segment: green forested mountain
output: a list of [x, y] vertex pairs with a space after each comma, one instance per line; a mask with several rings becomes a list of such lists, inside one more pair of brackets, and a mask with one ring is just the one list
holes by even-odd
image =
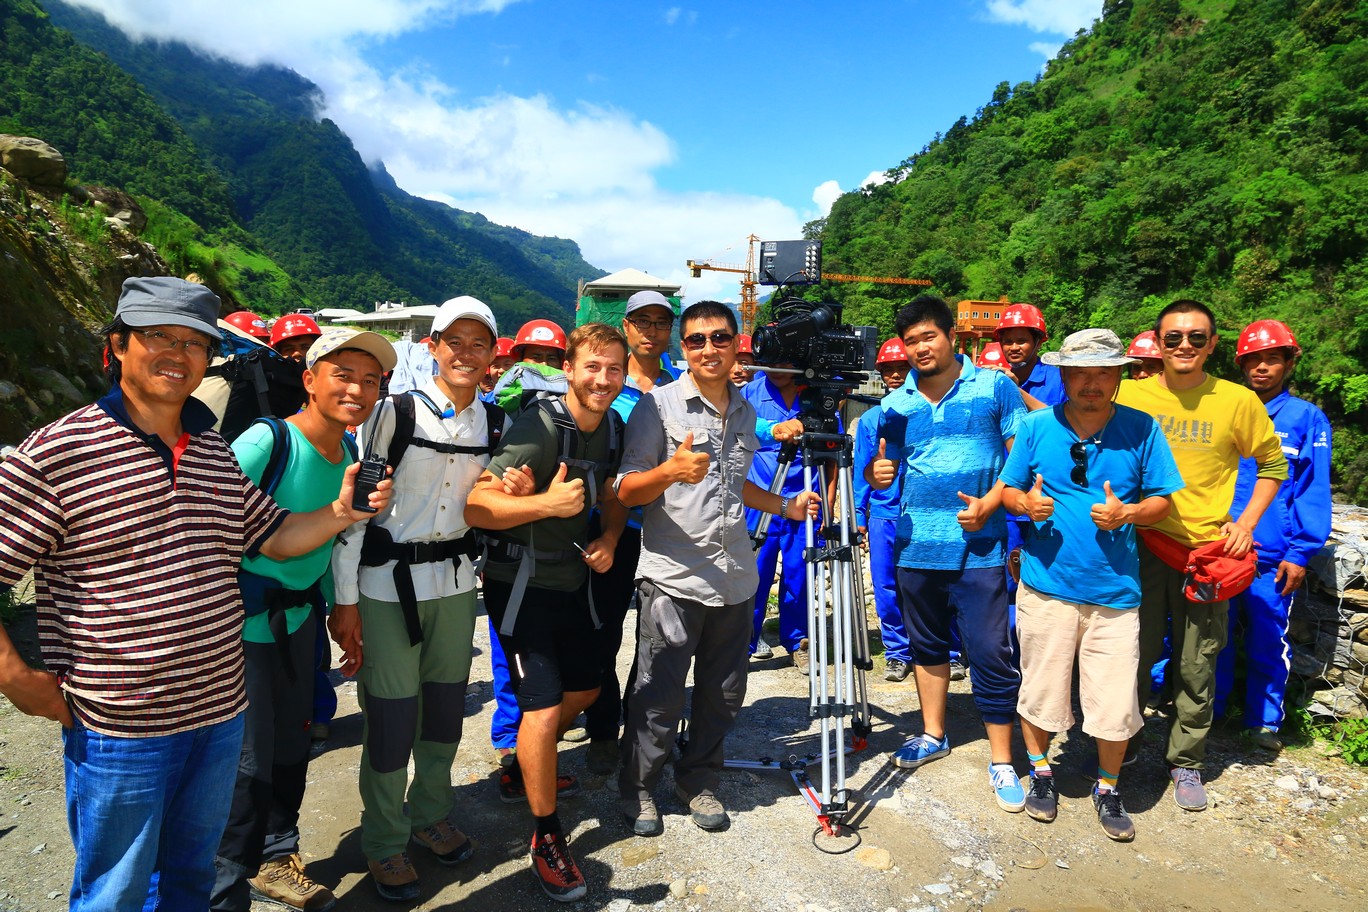
[[119, 186], [137, 195], [152, 218], [146, 234], [178, 272], [197, 271], [240, 306], [273, 313], [305, 304], [369, 309], [377, 299], [432, 303], [463, 292], [488, 300], [503, 321], [514, 325], [535, 315], [572, 321], [576, 280], [604, 274], [583, 260], [574, 241], [539, 237], [406, 194], [381, 169], [369, 170], [348, 139], [331, 121], [318, 118], [319, 89], [293, 72], [271, 67], [248, 68], [200, 56], [181, 44], [133, 43], [95, 14], [51, 2], [46, 13], [32, 0], [0, 0], [0, 131], [36, 135], [64, 151], [76, 181]]
[[[1126, 337], [1150, 325], [1161, 306], [1178, 297], [1195, 297], [1214, 306], [1223, 338], [1211, 367], [1232, 377], [1235, 335], [1253, 318], [1279, 318], [1293, 326], [1306, 353], [1296, 373], [1300, 393], [1320, 402], [1337, 426], [1335, 453], [1341, 490], [1368, 497], [1368, 375], [1368, 92], [1368, 5], [1352, 0], [1107, 0], [1102, 19], [1067, 43], [1039, 79], [1011, 86], [1003, 82], [973, 118], [962, 118], [926, 147], [889, 170], [890, 183], [840, 197], [825, 221], [808, 227], [822, 236], [828, 271], [930, 278], [948, 300], [1009, 298], [1041, 305], [1056, 341], [1079, 327], [1110, 326]], [[906, 298], [895, 287], [867, 286], [831, 288], [848, 306], [847, 318], [892, 328], [891, 304]]]

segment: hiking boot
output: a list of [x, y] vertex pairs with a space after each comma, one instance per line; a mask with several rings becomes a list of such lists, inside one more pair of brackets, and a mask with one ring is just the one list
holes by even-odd
[[808, 638], [803, 638], [799, 643], [797, 647], [792, 653], [793, 664], [799, 673], [806, 676], [810, 674], [810, 666], [809, 643]]
[[1190, 811], [1201, 811], [1207, 807], [1207, 797], [1205, 789], [1202, 783], [1200, 771], [1195, 769], [1171, 767], [1170, 774], [1175, 786], [1174, 798], [1180, 808]]
[[330, 727], [329, 723], [323, 722], [313, 722], [310, 727], [310, 737], [312, 742], [316, 744], [320, 744], [326, 741], [330, 734]]
[[1010, 763], [994, 763], [989, 766], [990, 783], [994, 791], [997, 802], [1004, 811], [1015, 813], [1022, 811], [1025, 806], [1026, 796], [1018, 776]]
[[587, 891], [587, 885], [570, 852], [561, 832], [542, 835], [534, 835], [531, 844], [530, 855], [531, 867], [546, 895], [552, 899], [561, 902], [573, 902], [583, 897]]
[[[500, 769], [498, 784], [500, 799], [506, 803], [519, 803], [527, 800], [526, 788], [521, 775], [514, 776], [511, 766]], [[557, 799], [572, 797], [580, 793], [580, 784], [577, 777], [567, 774], [558, 774], [556, 779]]]
[[663, 831], [663, 821], [652, 797], [625, 797], [621, 799], [620, 806], [623, 816], [635, 835], [646, 837], [660, 836]]
[[960, 661], [952, 659], [950, 663], [949, 678], [952, 681], [957, 681], [965, 679], [967, 675], [967, 668]]
[[1126, 842], [1132, 841], [1135, 836], [1135, 828], [1132, 820], [1125, 810], [1118, 791], [1114, 789], [1101, 790], [1094, 788], [1092, 798], [1099, 821], [1106, 835], [1112, 840]]
[[586, 766], [590, 773], [599, 776], [609, 776], [617, 771], [620, 753], [620, 749], [616, 739], [592, 740], [588, 748], [586, 759]]
[[886, 659], [885, 664], [886, 668], [884, 677], [886, 681], [897, 682], [902, 682], [907, 678], [910, 672], [909, 667], [905, 661], [897, 659]]
[[709, 831], [717, 831], [725, 828], [729, 822], [729, 817], [723, 805], [712, 793], [706, 792], [690, 797], [683, 789], [676, 787], [674, 796], [688, 808], [692, 822], [700, 828]]
[[1051, 822], [1056, 819], [1058, 804], [1058, 793], [1053, 775], [1039, 776], [1032, 772], [1029, 779], [1029, 786], [1025, 798], [1025, 812], [1033, 819], [1044, 822]]
[[947, 737], [937, 739], [924, 733], [909, 740], [891, 755], [895, 766], [905, 769], [913, 769], [949, 754], [951, 749]]
[[1245, 738], [1257, 748], [1274, 753], [1280, 753], [1284, 746], [1276, 729], [1269, 727], [1260, 727], [1252, 729], [1248, 729], [1243, 733]]
[[762, 661], [772, 659], [774, 654], [771, 646], [762, 637], [757, 639], [755, 650], [751, 655], [751, 659], [758, 661]]
[[426, 846], [436, 857], [440, 864], [455, 865], [469, 858], [475, 852], [472, 841], [446, 820], [441, 820], [433, 824], [414, 830], [412, 835], [419, 842]]
[[378, 893], [385, 900], [397, 902], [409, 902], [418, 898], [420, 891], [417, 873], [405, 851], [377, 861], [368, 859], [368, 867]]
[[327, 888], [313, 881], [307, 874], [300, 855], [296, 853], [286, 857], [263, 862], [256, 876], [248, 880], [250, 894], [253, 899], [307, 912], [324, 912], [333, 908], [336, 903], [335, 895]]

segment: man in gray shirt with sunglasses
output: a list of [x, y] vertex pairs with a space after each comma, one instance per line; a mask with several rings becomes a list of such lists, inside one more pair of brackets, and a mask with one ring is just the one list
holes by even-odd
[[700, 829], [725, 829], [730, 819], [715, 793], [723, 763], [723, 742], [744, 702], [752, 608], [758, 579], [755, 555], [745, 529], [745, 507], [798, 519], [817, 508], [817, 496], [808, 491], [791, 498], [768, 492], [746, 480], [756, 448], [755, 411], [728, 379], [736, 357], [736, 321], [729, 307], [705, 300], [688, 307], [681, 317], [681, 340], [691, 372], [670, 385], [657, 387], [641, 398], [628, 424], [616, 491], [625, 506], [643, 506], [641, 558], [638, 567], [640, 617], [636, 660], [638, 669], [626, 719], [624, 764], [619, 781], [623, 815], [637, 836], [657, 836], [664, 830], [653, 794], [674, 741], [685, 700], [685, 680], [693, 662], [692, 712], [688, 745], [674, 765], [676, 794]]

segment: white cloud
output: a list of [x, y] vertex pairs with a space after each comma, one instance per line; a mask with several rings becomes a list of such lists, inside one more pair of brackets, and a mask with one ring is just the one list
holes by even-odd
[[[798, 213], [774, 199], [747, 195], [667, 191], [659, 187], [653, 172], [675, 160], [677, 147], [663, 129], [628, 112], [586, 103], [560, 106], [544, 95], [467, 98], [419, 65], [399, 73], [381, 74], [364, 60], [360, 50], [369, 41], [416, 30], [463, 15], [497, 12], [517, 0], [241, 0], [230, 8], [173, 0], [74, 0], [99, 11], [132, 36], [179, 40], [240, 62], [285, 64], [319, 85], [327, 97], [324, 114], [339, 124], [368, 162], [382, 161], [401, 187], [417, 195], [440, 200], [535, 233], [576, 239], [588, 261], [611, 271], [632, 266], [685, 285], [686, 296], [738, 300], [736, 276], [706, 271], [699, 280], [688, 277], [684, 260], [712, 256], [721, 242], [755, 233], [767, 239], [799, 237], [802, 223]], [[694, 22], [697, 13], [678, 9], [672, 19]], [[733, 259], [744, 263], [744, 249]]]
[[677, 22], [682, 11], [679, 7], [669, 7], [664, 14], [664, 21], [666, 25], [672, 26]]
[[662, 18], [667, 26], [673, 26], [682, 20], [685, 24], [692, 25], [697, 23], [699, 13], [695, 10], [685, 10], [679, 7], [669, 7], [664, 13]]
[[887, 183], [890, 179], [886, 171], [882, 170], [878, 170], [870, 172], [860, 184], [860, 188], [867, 188]]
[[1043, 56], [1047, 61], [1053, 59], [1058, 53], [1061, 46], [1061, 42], [1056, 42], [1038, 41], [1029, 43], [1030, 50]]
[[1071, 37], [1081, 28], [1088, 28], [1096, 18], [1101, 16], [1102, 0], [987, 0], [987, 10], [990, 20], [1008, 24], [1023, 25], [1037, 32], [1059, 34]]
[[818, 206], [820, 218], [829, 215], [832, 206], [836, 200], [843, 192], [836, 180], [827, 180], [815, 188], [812, 194], [812, 200]]

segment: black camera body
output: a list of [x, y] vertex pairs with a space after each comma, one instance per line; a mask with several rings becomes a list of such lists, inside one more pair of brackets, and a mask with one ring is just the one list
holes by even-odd
[[378, 485], [386, 476], [387, 465], [385, 456], [381, 454], [373, 454], [367, 456], [362, 460], [354, 482], [354, 492], [351, 506], [354, 511], [374, 513], [378, 511], [369, 505], [369, 495], [377, 490]]
[[856, 385], [864, 378], [855, 376], [874, 369], [879, 341], [875, 327], [853, 327], [841, 323], [842, 306], [832, 302], [813, 302], [801, 299], [787, 299], [773, 306], [775, 321], [755, 329], [753, 347], [756, 360], [760, 365], [773, 365], [786, 362], [812, 379], [829, 380], [842, 377]]

